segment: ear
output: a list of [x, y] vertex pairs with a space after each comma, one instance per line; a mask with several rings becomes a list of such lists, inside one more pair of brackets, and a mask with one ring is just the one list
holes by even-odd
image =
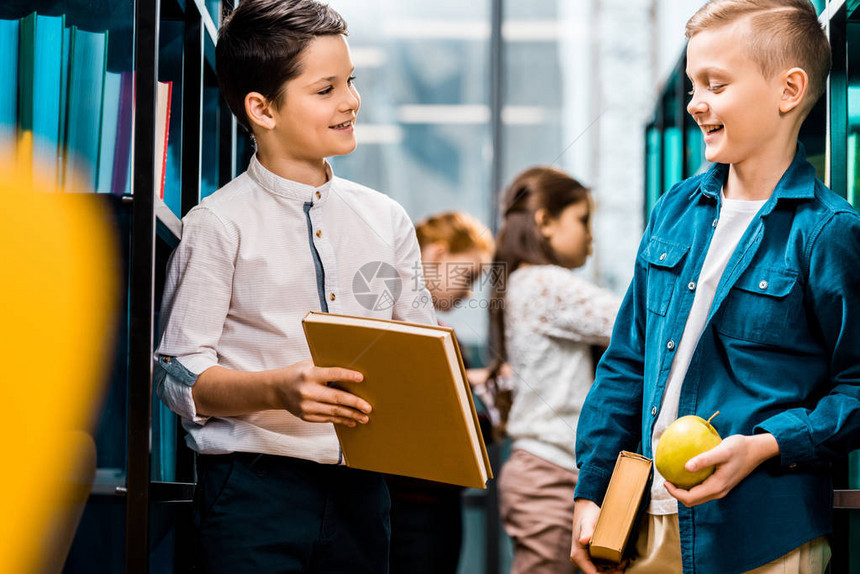
[[809, 88], [809, 79], [807, 73], [801, 68], [796, 67], [790, 69], [783, 73], [782, 78], [782, 92], [779, 104], [780, 112], [787, 113], [798, 107], [802, 102]]
[[536, 225], [539, 231], [544, 237], [548, 237], [549, 231], [547, 228], [551, 220], [549, 213], [545, 208], [540, 208], [535, 211], [534, 216], [535, 225]]
[[421, 258], [426, 263], [430, 263], [439, 262], [445, 255], [449, 254], [450, 251], [447, 245], [444, 241], [436, 241], [425, 246], [421, 251]]
[[244, 102], [245, 110], [250, 122], [264, 129], [269, 130], [275, 128], [275, 120], [272, 114], [270, 103], [263, 95], [257, 92], [249, 92], [245, 97]]

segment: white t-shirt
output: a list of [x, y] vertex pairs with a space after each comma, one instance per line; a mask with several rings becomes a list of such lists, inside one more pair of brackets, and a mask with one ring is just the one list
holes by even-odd
[[[721, 195], [721, 208], [716, 229], [702, 267], [698, 281], [695, 285], [695, 296], [681, 339], [678, 343], [664, 393], [660, 412], [653, 428], [652, 441], [652, 452], [656, 452], [659, 440], [665, 430], [677, 417], [681, 389], [694, 352], [705, 326], [717, 288], [726, 266], [739, 241], [755, 215], [767, 200], [752, 201], [728, 199]], [[663, 485], [664, 480], [655, 467], [651, 493], [651, 500], [648, 513], [658, 515], [677, 514], [677, 500], [670, 495]]]

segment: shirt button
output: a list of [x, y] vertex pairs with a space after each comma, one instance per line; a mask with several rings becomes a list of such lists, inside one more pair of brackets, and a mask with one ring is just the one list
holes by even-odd
[[318, 190], [315, 194], [316, 198], [319, 199], [321, 198], [321, 194]]
[[690, 291], [694, 291], [696, 287], [696, 283], [692, 281], [688, 283], [688, 288]]
[[712, 227], [715, 228], [717, 227], [718, 223], [718, 219], [714, 219], [712, 223]]
[[665, 252], [660, 255], [659, 260], [662, 261], [666, 259], [667, 257], [667, 252], [666, 254]]
[[323, 237], [322, 236], [322, 232], [321, 230], [317, 230], [316, 232], [316, 236], [319, 238]]
[[651, 410], [651, 414], [652, 416], [656, 416], [657, 412], [657, 408], [655, 405]]
[[666, 345], [667, 349], [671, 351], [675, 348], [675, 344], [674, 340], [669, 340]]
[[759, 288], [762, 290], [763, 290], [767, 289], [768, 286], [768, 282], [766, 280], [762, 280], [759, 284]]
[[336, 297], [334, 293], [330, 293], [330, 299], [331, 301], [335, 301]]

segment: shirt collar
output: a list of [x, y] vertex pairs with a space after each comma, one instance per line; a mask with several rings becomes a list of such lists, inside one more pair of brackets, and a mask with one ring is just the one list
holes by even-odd
[[[797, 149], [794, 159], [779, 181], [771, 197], [773, 201], [768, 201], [765, 211], [770, 212], [778, 201], [785, 199], [809, 199], [814, 197], [815, 183], [815, 172], [813, 166], [807, 161], [804, 147], [802, 143], [798, 142]], [[702, 180], [699, 189], [702, 194], [716, 200], [727, 178], [729, 165], [716, 163], [709, 168]]]
[[265, 168], [259, 161], [255, 153], [252, 157], [248, 168], [248, 172], [252, 179], [267, 191], [275, 195], [306, 202], [317, 203], [329, 195], [334, 177], [330, 164], [326, 160], [325, 165], [327, 179], [325, 183], [317, 187], [305, 184], [281, 177]]

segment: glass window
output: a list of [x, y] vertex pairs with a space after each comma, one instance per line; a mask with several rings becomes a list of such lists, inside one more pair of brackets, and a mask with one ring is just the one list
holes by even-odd
[[[350, 29], [349, 41], [356, 70], [356, 85], [363, 99], [356, 130], [358, 146], [352, 154], [331, 159], [335, 173], [387, 194], [402, 204], [413, 221], [443, 210], [463, 210], [490, 225], [490, 182], [491, 148], [489, 77], [490, 0], [465, 3], [453, 0], [434, 2], [411, 0], [392, 3], [375, 0], [360, 2], [334, 1], [329, 3], [345, 17]], [[485, 344], [487, 309], [479, 309], [475, 298], [476, 308], [454, 311], [444, 319], [454, 327], [467, 350]]]

